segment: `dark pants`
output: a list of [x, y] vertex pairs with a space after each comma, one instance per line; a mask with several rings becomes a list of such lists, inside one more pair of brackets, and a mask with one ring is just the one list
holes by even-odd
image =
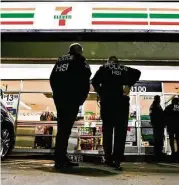
[[177, 152], [179, 155], [179, 128], [177, 128], [176, 132], [176, 136], [177, 148]]
[[154, 145], [154, 153], [156, 156], [160, 156], [162, 154], [164, 142], [164, 127], [160, 126], [154, 126], [153, 129]]
[[179, 153], [179, 128], [177, 127], [175, 128], [168, 128], [169, 137], [171, 150], [174, 155], [175, 151], [175, 148], [174, 143], [176, 137], [177, 149], [177, 153]]
[[55, 163], [61, 164], [62, 163], [67, 159], [67, 152], [68, 142], [71, 132], [71, 130], [76, 119], [79, 109], [79, 105], [75, 105], [71, 104], [61, 105], [56, 100], [55, 103], [57, 111], [57, 132], [55, 150], [55, 154], [54, 152], [55, 158]]
[[[111, 158], [115, 161], [119, 162], [123, 160], [123, 158], [125, 146], [126, 137], [128, 124], [129, 106], [129, 99], [124, 99], [126, 100], [121, 99], [123, 100], [113, 101], [101, 102], [101, 117], [103, 121], [103, 146], [106, 160], [111, 159]], [[113, 128], [114, 130], [114, 148], [113, 145]]]

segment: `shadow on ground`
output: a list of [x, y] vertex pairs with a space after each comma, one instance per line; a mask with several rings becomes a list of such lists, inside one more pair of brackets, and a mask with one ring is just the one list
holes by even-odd
[[84, 176], [95, 176], [93, 177], [97, 176], [99, 177], [106, 176], [112, 176], [117, 175], [120, 173], [110, 171], [110, 170], [101, 169], [97, 168], [89, 167], [80, 167], [66, 168], [59, 170], [56, 169], [52, 167], [39, 167], [34, 169], [45, 171], [45, 172], [58, 173], [70, 174]]
[[126, 165], [128, 164], [124, 165], [124, 171], [127, 172], [145, 173], [179, 173], [179, 168], [160, 165], [161, 164], [155, 164], [151, 165], [153, 164], [141, 165]]

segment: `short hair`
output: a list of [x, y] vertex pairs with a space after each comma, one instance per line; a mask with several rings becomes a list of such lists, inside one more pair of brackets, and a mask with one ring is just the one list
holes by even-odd
[[108, 60], [108, 61], [117, 62], [118, 62], [118, 58], [115, 56], [110, 56]]
[[69, 48], [69, 53], [72, 54], [82, 53], [83, 51], [83, 50], [82, 46], [78, 43], [74, 43], [70, 45]]
[[179, 100], [176, 96], [174, 99], [173, 97], [172, 104], [178, 104], [179, 102]]
[[160, 100], [160, 96], [159, 95], [155, 95], [157, 96], [154, 96], [154, 101], [156, 101]]

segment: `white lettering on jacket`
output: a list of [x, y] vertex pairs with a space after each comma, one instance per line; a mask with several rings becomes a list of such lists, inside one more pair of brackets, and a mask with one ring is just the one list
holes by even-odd
[[56, 72], [60, 72], [58, 71], [62, 72], [67, 71], [69, 66], [69, 64], [67, 63], [65, 64], [61, 64], [57, 65], [56, 70]]
[[104, 65], [106, 68], [110, 68], [112, 72], [112, 75], [116, 75], [120, 76], [123, 70], [124, 71], [128, 71], [127, 67], [124, 66], [119, 64], [120, 65], [116, 65], [115, 63], [109, 62], [111, 63], [108, 63]]

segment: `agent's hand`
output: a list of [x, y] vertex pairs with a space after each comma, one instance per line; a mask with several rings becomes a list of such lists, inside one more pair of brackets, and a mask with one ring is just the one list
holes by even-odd
[[128, 96], [130, 92], [131, 88], [130, 86], [126, 85], [124, 86], [123, 87], [123, 95]]

